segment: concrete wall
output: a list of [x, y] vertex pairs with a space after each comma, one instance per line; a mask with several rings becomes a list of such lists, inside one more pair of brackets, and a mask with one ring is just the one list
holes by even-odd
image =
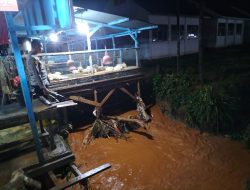
[[[205, 47], [213, 48], [220, 47], [224, 47], [243, 44], [244, 30], [244, 20], [235, 18], [234, 19], [228, 18], [208, 18], [204, 20], [204, 27], [205, 27], [203, 36], [204, 38]], [[177, 25], [177, 20], [175, 16], [155, 15], [149, 15], [149, 22], [157, 25], [168, 26], [168, 39], [161, 41], [154, 41], [152, 37], [152, 31], [150, 31], [150, 35], [147, 43], [144, 39], [140, 46], [140, 59], [155, 59], [167, 57], [176, 56], [177, 54], [177, 40], [171, 40], [171, 25]], [[199, 17], [186, 17], [182, 16], [180, 19], [180, 25], [184, 25], [184, 36], [181, 40], [180, 50], [182, 55], [190, 54], [198, 52], [199, 43], [198, 38], [194, 38], [188, 39], [187, 36], [187, 25], [194, 25], [199, 26]], [[225, 29], [225, 36], [218, 36], [218, 23], [225, 23], [226, 28]], [[234, 29], [230, 35], [228, 32], [228, 24], [234, 24]], [[241, 24], [242, 28], [241, 33], [237, 33], [237, 24]]]
[[[218, 32], [218, 24], [221, 23], [225, 23], [226, 25], [226, 32], [225, 36], [218, 36], [218, 34], [217, 32], [216, 39], [216, 43], [214, 47], [226, 47], [234, 45], [238, 45], [243, 44], [244, 36], [244, 20], [240, 19], [221, 18], [220, 17], [217, 21], [216, 26]], [[229, 24], [233, 24], [234, 25], [234, 29], [233, 34], [229, 35], [228, 32], [229, 28], [228, 26]], [[242, 26], [241, 33], [239, 34], [236, 33], [236, 30], [237, 24], [241, 24]]]
[[[153, 41], [152, 36], [152, 32], [151, 30], [150, 35], [148, 43], [144, 43], [146, 42], [140, 44], [140, 53], [141, 59], [154, 59], [166, 57], [176, 56], [177, 54], [177, 42], [176, 40], [172, 40], [171, 31], [171, 25], [175, 25], [177, 24], [177, 20], [175, 16], [174, 16], [149, 15], [149, 22], [153, 24], [159, 25], [163, 25], [168, 26], [168, 39], [163, 41]], [[199, 25], [199, 21], [197, 17], [183, 17], [183, 15], [180, 19], [180, 25], [184, 25], [184, 36], [182, 37], [180, 47], [181, 55], [194, 53], [198, 52], [198, 38], [188, 39], [186, 35], [187, 35], [187, 26], [190, 25]]]

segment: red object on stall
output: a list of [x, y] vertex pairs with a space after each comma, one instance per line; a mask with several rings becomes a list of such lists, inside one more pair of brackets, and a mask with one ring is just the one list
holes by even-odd
[[7, 26], [4, 14], [3, 12], [0, 12], [0, 27], [1, 25], [0, 30], [0, 35], [1, 33], [0, 38], [0, 45], [8, 44], [9, 43], [8, 38], [8, 33]]

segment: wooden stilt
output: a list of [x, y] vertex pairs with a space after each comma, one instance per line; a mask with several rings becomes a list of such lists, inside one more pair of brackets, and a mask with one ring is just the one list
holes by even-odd
[[98, 102], [98, 97], [97, 94], [98, 96], [97, 91], [95, 88], [94, 93], [94, 101], [97, 102]]
[[135, 101], [136, 101], [136, 97], [129, 92], [128, 90], [123, 87], [121, 88], [120, 89], [120, 90], [129, 96]]
[[137, 84], [137, 94], [140, 98], [141, 96], [140, 85], [140, 81], [138, 79]]
[[105, 97], [100, 104], [101, 108], [106, 102], [115, 91], [117, 89], [112, 89]]

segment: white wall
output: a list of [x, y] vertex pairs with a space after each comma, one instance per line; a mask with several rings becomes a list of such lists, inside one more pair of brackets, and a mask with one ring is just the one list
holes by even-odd
[[[243, 44], [243, 40], [244, 32], [243, 34], [244, 28], [244, 21], [243, 19], [239, 19], [235, 18], [234, 19], [228, 18], [219, 18], [217, 24], [217, 31], [218, 29], [218, 24], [221, 23], [225, 23], [226, 25], [226, 35], [224, 36], [218, 36], [217, 34], [216, 41], [216, 47], [225, 47], [234, 45], [238, 45]], [[234, 30], [233, 35], [228, 35], [228, 24], [234, 24]], [[242, 24], [242, 30], [241, 34], [236, 34], [236, 28], [237, 24]]]
[[[177, 41], [172, 41], [171, 38], [171, 25], [175, 25], [177, 24], [177, 20], [175, 16], [155, 15], [150, 15], [149, 18], [149, 22], [153, 24], [160, 25], [168, 25], [168, 34], [169, 32], [168, 40], [164, 41], [160, 41], [152, 42], [152, 36], [151, 36], [148, 43], [146, 44], [140, 44], [140, 51], [141, 59], [154, 59], [166, 57], [176, 56], [177, 54]], [[198, 52], [198, 38], [194, 39], [187, 39], [186, 37], [187, 29], [187, 25], [199, 25], [199, 21], [198, 17], [181, 17], [180, 20], [180, 25], [184, 25], [184, 37], [181, 41], [180, 48], [181, 55], [193, 53]], [[150, 34], [152, 35], [152, 31]]]
[[[155, 59], [167, 57], [176, 56], [177, 54], [177, 41], [171, 41], [171, 25], [177, 25], [177, 20], [175, 16], [157, 15], [149, 15], [149, 22], [153, 24], [160, 25], [168, 25], [168, 31], [169, 33], [168, 40], [164, 41], [160, 41], [152, 42], [152, 30], [150, 33], [150, 37], [148, 43], [144, 43], [140, 44], [140, 59]], [[228, 18], [220, 18], [216, 21], [212, 22], [214, 27], [210, 29], [214, 31], [209, 31], [209, 27], [207, 30], [207, 34], [213, 34], [214, 38], [215, 38], [213, 47], [225, 47], [233, 45], [238, 45], [243, 43], [244, 29], [244, 20], [235, 18], [234, 19]], [[199, 44], [198, 38], [192, 39], [187, 39], [186, 37], [181, 40], [180, 50], [182, 55], [184, 55], [198, 52]], [[183, 15], [180, 19], [180, 25], [184, 25], [185, 35], [187, 32], [187, 25], [199, 25], [199, 17], [183, 17]], [[226, 23], [226, 36], [218, 36], [218, 32], [214, 30], [218, 30], [218, 23]], [[228, 23], [234, 23], [234, 30], [233, 35], [228, 35]], [[242, 34], [236, 34], [236, 28], [237, 24], [242, 24]], [[217, 23], [217, 28], [216, 26]]]

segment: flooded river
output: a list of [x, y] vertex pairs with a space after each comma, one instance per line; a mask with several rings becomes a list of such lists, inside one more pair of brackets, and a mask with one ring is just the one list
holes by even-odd
[[[113, 190], [127, 189], [132, 190], [151, 190], [155, 189], [159, 190], [163, 189], [172, 190], [242, 190], [246, 189], [246, 183], [250, 178], [250, 153], [238, 142], [234, 142], [229, 139], [214, 136], [206, 134], [201, 134], [197, 131], [186, 127], [183, 123], [175, 121], [161, 114], [160, 109], [156, 106], [151, 109], [153, 117], [149, 130], [140, 129], [129, 133], [129, 140], [101, 139], [95, 139], [85, 148], [82, 142], [87, 132], [82, 131], [70, 134], [69, 139], [69, 143], [76, 157], [76, 163], [79, 168], [83, 172], [108, 162], [112, 164], [111, 168], [90, 178], [89, 183], [90, 189]], [[122, 116], [134, 115], [136, 112], [128, 112]], [[79, 189], [76, 185], [74, 189]]]

